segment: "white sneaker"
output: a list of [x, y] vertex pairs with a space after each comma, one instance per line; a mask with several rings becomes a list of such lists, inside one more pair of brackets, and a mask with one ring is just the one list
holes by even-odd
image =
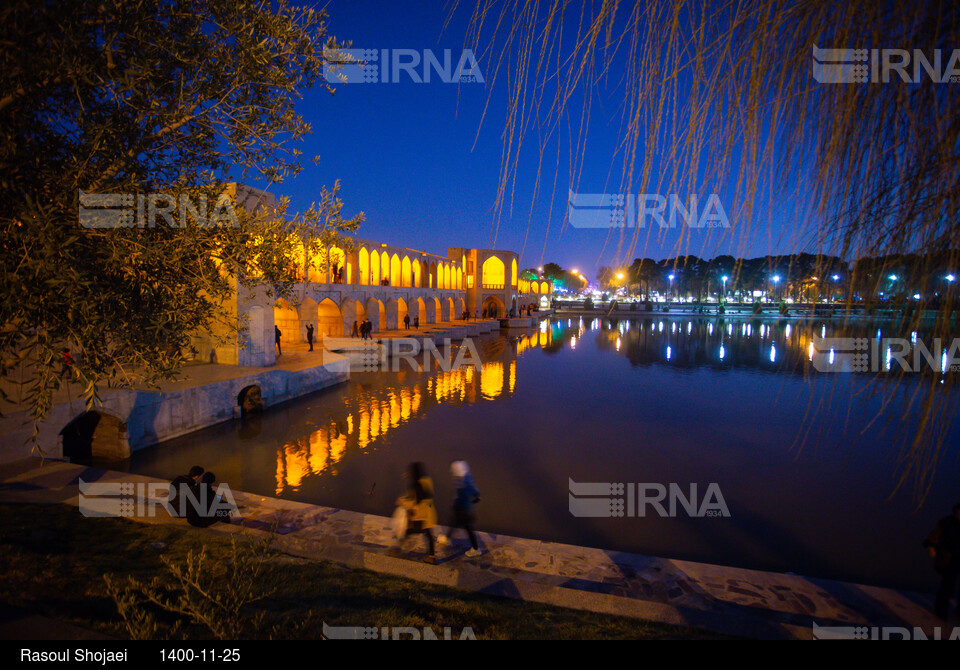
[[472, 558], [475, 557], [479, 556], [483, 553], [478, 549], [475, 549], [471, 548], [471, 549], [465, 552], [465, 556]]

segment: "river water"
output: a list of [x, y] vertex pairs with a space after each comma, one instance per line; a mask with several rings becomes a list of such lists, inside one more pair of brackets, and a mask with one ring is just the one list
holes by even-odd
[[[813, 337], [834, 335], [829, 323], [666, 315], [639, 319], [552, 319], [536, 330], [507, 331], [473, 340], [483, 366], [444, 371], [436, 363], [421, 372], [402, 361], [396, 371], [355, 373], [345, 384], [270, 409], [256, 420], [227, 422], [135, 453], [125, 465], [130, 471], [171, 478], [198, 463], [235, 489], [381, 515], [390, 515], [408, 462], [421, 460], [434, 479], [441, 521], [445, 520], [453, 493], [449, 462], [469, 461], [482, 497], [477, 509], [479, 530], [661, 556], [929, 591], [938, 581], [920, 542], [960, 496], [960, 431], [953, 420], [960, 406], [951, 385], [939, 383], [956, 372], [933, 365], [904, 375], [888, 372], [887, 337], [924, 341], [924, 333], [893, 333], [875, 325], [861, 329], [881, 372], [817, 372]], [[635, 516], [575, 516], [582, 492], [570, 482], [633, 485], [636, 496], [613, 494]], [[934, 400], [928, 432], [914, 445], [925, 396]], [[659, 509], [651, 500], [665, 490]]]

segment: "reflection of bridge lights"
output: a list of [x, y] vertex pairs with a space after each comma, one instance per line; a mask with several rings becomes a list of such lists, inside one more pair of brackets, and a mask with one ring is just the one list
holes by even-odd
[[672, 351], [670, 346], [668, 345], [666, 349], [666, 359], [669, 361], [671, 359], [671, 355]]
[[724, 360], [725, 356], [725, 349], [723, 344], [721, 344], [720, 347], [719, 352], [719, 356], [720, 360]]
[[776, 359], [776, 349], [775, 345], [771, 345], [770, 356], [770, 361], [775, 363]]

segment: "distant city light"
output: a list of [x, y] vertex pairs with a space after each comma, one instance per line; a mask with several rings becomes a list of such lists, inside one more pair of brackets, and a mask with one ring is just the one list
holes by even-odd
[[947, 281], [952, 282], [955, 280], [955, 275], [951, 274], [948, 274], [946, 277]]

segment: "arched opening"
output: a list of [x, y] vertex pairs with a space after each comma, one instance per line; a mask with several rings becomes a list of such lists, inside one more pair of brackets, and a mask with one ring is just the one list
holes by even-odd
[[505, 267], [503, 262], [496, 256], [492, 256], [483, 263], [482, 270], [482, 288], [498, 290], [505, 288]]
[[392, 255], [390, 269], [390, 285], [395, 286], [402, 286], [401, 263], [399, 256], [395, 254]]
[[452, 283], [451, 272], [451, 267], [448, 263], [444, 269], [444, 285], [443, 287], [448, 289], [453, 287], [451, 281]]
[[542, 295], [540, 298], [539, 305], [541, 309], [548, 309], [550, 306], [550, 298], [546, 295]]
[[445, 289], [446, 285], [444, 279], [444, 263], [439, 263], [437, 267], [437, 288], [441, 289]]
[[539, 294], [539, 283], [535, 281], [534, 280], [531, 284], [531, 288], [533, 293], [535, 294]]
[[518, 267], [517, 260], [514, 258], [511, 263], [511, 286], [515, 288], [517, 287], [518, 277]]
[[381, 277], [380, 272], [380, 267], [379, 252], [373, 251], [370, 255], [370, 274], [369, 285], [379, 285]]
[[344, 251], [337, 247], [331, 247], [328, 253], [329, 281], [331, 283], [344, 283], [345, 279], [345, 272], [346, 256]]
[[428, 268], [429, 266], [428, 279], [428, 288], [437, 288], [436, 277], [437, 271], [436, 267], [436, 263], [430, 262]]
[[361, 247], [358, 255], [359, 277], [359, 285], [368, 285], [370, 282], [370, 278], [369, 255], [365, 247]]
[[318, 331], [325, 336], [332, 337], [341, 337], [343, 334], [343, 318], [340, 309], [333, 300], [326, 298], [318, 306]]
[[447, 320], [452, 322], [452, 321], [456, 320], [457, 316], [455, 313], [455, 307], [454, 302], [452, 298], [447, 298], [446, 302], [447, 304]]
[[301, 342], [300, 331], [300, 320], [298, 312], [291, 303], [284, 299], [278, 299], [274, 306], [274, 322], [276, 326], [281, 332], [281, 343]]
[[[397, 318], [398, 328], [405, 329], [404, 318], [409, 316], [407, 302], [402, 298], [397, 297]], [[412, 316], [410, 316], [410, 322], [412, 325]]]
[[434, 298], [429, 301], [429, 305], [432, 309], [432, 315], [431, 323], [438, 323], [442, 321], [442, 313], [440, 300], [438, 298]]
[[483, 302], [482, 308], [487, 314], [487, 318], [503, 318], [504, 314], [504, 304], [497, 296], [488, 296]]
[[90, 410], [82, 413], [66, 425], [61, 431], [63, 455], [73, 461], [89, 461], [93, 459], [112, 461], [129, 458], [130, 452], [126, 424], [117, 417], [97, 410]]
[[245, 416], [249, 414], [258, 412], [262, 410], [264, 406], [262, 398], [262, 391], [259, 385], [250, 385], [243, 388], [239, 393], [237, 399], [237, 403], [241, 411], [241, 416]]
[[422, 287], [421, 278], [421, 267], [419, 259], [415, 259], [412, 264], [412, 287]]
[[390, 256], [386, 251], [382, 251], [380, 259], [381, 267], [381, 285], [385, 281], [388, 285], [391, 283], [390, 270]]
[[458, 315], [463, 315], [466, 310], [466, 304], [464, 298], [459, 298], [457, 307]]
[[541, 283], [540, 290], [541, 288], [540, 293], [543, 294], [547, 294], [550, 292], [550, 288], [548, 282], [545, 281]]
[[408, 256], [404, 256], [401, 263], [401, 282], [403, 287], [412, 287], [412, 270], [410, 261]]

